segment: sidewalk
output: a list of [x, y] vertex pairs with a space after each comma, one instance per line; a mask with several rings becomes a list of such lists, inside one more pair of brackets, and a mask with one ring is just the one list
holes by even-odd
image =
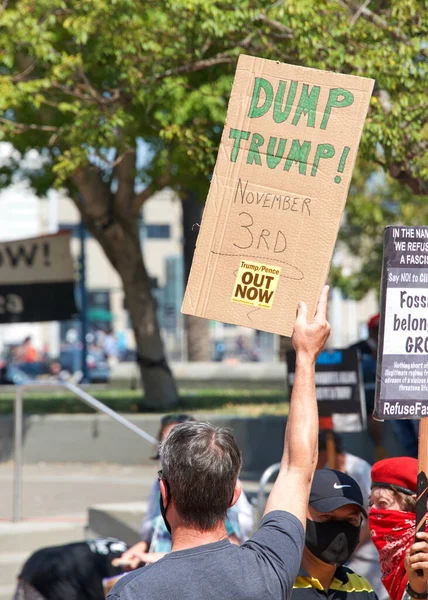
[[[157, 463], [149, 466], [129, 466], [97, 463], [93, 464], [79, 463], [48, 463], [26, 464], [23, 468], [23, 498], [22, 513], [24, 521], [65, 521], [87, 523], [88, 507], [100, 504], [141, 502], [146, 501], [159, 467]], [[13, 508], [13, 462], [0, 463], [0, 522], [6, 522], [12, 520]], [[246, 493], [255, 494], [258, 488], [258, 482], [242, 481]]]
[[[158, 467], [156, 462], [149, 466], [128, 466], [107, 464], [43, 463], [23, 465], [23, 503], [22, 514], [24, 520], [67, 520], [86, 523], [88, 507], [95, 504], [142, 501], [146, 500], [151, 486], [156, 476]], [[0, 521], [11, 520], [13, 512], [13, 462], [0, 464]]]
[[[138, 527], [145, 510], [144, 505], [158, 470], [158, 463], [154, 461], [148, 466], [128, 466], [103, 463], [40, 463], [23, 465], [23, 492], [22, 523], [11, 523], [13, 512], [13, 462], [0, 463], [0, 600], [11, 600], [16, 584], [16, 578], [24, 562], [34, 550], [43, 547], [84, 540], [88, 533], [87, 529], [89, 509], [91, 508], [90, 528], [98, 534], [117, 537], [126, 540], [124, 533], [131, 534], [138, 539]], [[246, 491], [256, 492], [257, 482], [243, 482]]]

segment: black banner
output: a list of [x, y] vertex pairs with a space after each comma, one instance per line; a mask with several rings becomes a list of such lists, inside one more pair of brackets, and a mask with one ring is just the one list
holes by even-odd
[[11, 323], [65, 320], [72, 318], [77, 312], [74, 295], [74, 267], [69, 248], [70, 235], [66, 232], [56, 235], [49, 235], [36, 238], [0, 243], [0, 323]]
[[[360, 418], [360, 425], [365, 427], [366, 419], [364, 399], [358, 350], [354, 348], [324, 350], [319, 356], [316, 363], [315, 374], [316, 392], [320, 417], [329, 417], [335, 414], [357, 414]], [[294, 351], [287, 352], [288, 384], [291, 393], [294, 382], [296, 356]]]
[[381, 296], [381, 309], [374, 417], [380, 419], [414, 419], [428, 416], [428, 227], [406, 227], [397, 225], [385, 228]]

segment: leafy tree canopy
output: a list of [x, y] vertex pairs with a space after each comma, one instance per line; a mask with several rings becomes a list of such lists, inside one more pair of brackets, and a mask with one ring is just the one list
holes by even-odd
[[377, 82], [360, 150], [365, 159], [376, 161], [419, 194], [427, 192], [428, 171], [427, 150], [426, 70], [427, 54], [425, 45], [428, 19], [425, 2], [416, 0], [375, 0], [363, 3], [355, 0], [289, 0], [285, 2], [266, 0], [171, 0], [165, 2], [130, 0], [76, 0], [72, 3], [62, 0], [6, 0], [0, 9], [0, 93], [1, 139], [11, 142], [21, 152], [37, 147], [49, 157], [52, 168], [39, 173], [38, 183], [42, 189], [54, 183], [71, 187], [73, 174], [91, 161], [101, 169], [104, 180], [114, 176], [114, 167], [127, 152], [134, 152], [139, 137], [151, 145], [153, 159], [145, 170], [138, 172], [143, 184], [169, 174], [172, 185], [188, 182], [190, 174], [201, 177], [201, 186], [213, 167], [237, 56], [242, 52], [302, 65], [377, 78]]
[[383, 233], [385, 226], [397, 223], [416, 226], [428, 225], [428, 203], [426, 197], [414, 196], [409, 188], [398, 183], [380, 169], [374, 170], [372, 165], [360, 161], [354, 173], [344, 220], [339, 233], [339, 240], [354, 258], [352, 272], [348, 273], [341, 265], [333, 265], [330, 272], [332, 284], [340, 288], [346, 297], [358, 300], [364, 297], [367, 292], [373, 289], [380, 293], [380, 278], [382, 267], [383, 241]]
[[[362, 166], [354, 181], [342, 235], [351, 251], [361, 257], [363, 267], [349, 279], [336, 269], [332, 278], [350, 295], [361, 296], [378, 281], [382, 229], [387, 222], [426, 223], [426, 206], [411, 196], [428, 194], [427, 62], [428, 9], [424, 0], [290, 0], [286, 2], [266, 0], [144, 0], [73, 0], [5, 0], [0, 9], [0, 139], [10, 142], [22, 153], [36, 147], [46, 158], [43, 168], [31, 173], [32, 182], [41, 193], [52, 185], [65, 186], [73, 197], [79, 183], [92, 217], [100, 219], [107, 209], [135, 219], [142, 202], [156, 189], [168, 184], [179, 192], [191, 188], [205, 197], [223, 124], [237, 58], [241, 52], [301, 65], [376, 78], [376, 83], [359, 153], [371, 169]], [[390, 174], [388, 188], [385, 178], [367, 184], [374, 163]], [[136, 150], [141, 139], [150, 147], [150, 160], [139, 165]], [[6, 185], [15, 166], [12, 162], [0, 171], [0, 184]], [[134, 193], [134, 197], [120, 208], [123, 190]], [[104, 249], [114, 264], [114, 255], [105, 242]]]

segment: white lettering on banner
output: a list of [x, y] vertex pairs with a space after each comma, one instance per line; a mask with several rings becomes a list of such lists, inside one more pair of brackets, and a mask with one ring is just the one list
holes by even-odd
[[[335, 372], [315, 372], [315, 381], [316, 385], [350, 385], [358, 383], [357, 372], [353, 371], [339, 371]], [[294, 385], [295, 374], [290, 372], [289, 378], [290, 384]]]
[[22, 299], [19, 295], [13, 294], [8, 294], [4, 296], [0, 295], [0, 314], [7, 314], [5, 313], [14, 314], [21, 314], [24, 310], [24, 304]]
[[343, 386], [341, 387], [316, 387], [316, 396], [318, 401], [327, 400], [352, 400], [352, 387], [348, 386]]
[[411, 404], [404, 405], [398, 401], [393, 402], [385, 401], [383, 406], [384, 408], [384, 415], [392, 417], [405, 417], [409, 418], [420, 417], [424, 417], [428, 416], [428, 405], [424, 403], [418, 402]]

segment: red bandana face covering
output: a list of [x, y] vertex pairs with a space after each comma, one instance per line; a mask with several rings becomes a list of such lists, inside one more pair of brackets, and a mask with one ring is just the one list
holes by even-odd
[[372, 539], [378, 551], [382, 576], [382, 582], [390, 596], [391, 600], [402, 600], [407, 580], [407, 574], [404, 567], [405, 552], [414, 541], [415, 531], [415, 513], [392, 510], [380, 510], [372, 508], [369, 512], [369, 522]]

